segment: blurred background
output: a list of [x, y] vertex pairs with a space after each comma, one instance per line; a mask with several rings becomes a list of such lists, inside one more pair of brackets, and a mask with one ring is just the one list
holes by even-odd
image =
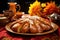
[[[0, 13], [4, 12], [3, 11], [3, 10], [7, 10], [8, 8], [8, 4], [6, 3], [13, 1], [13, 2], [17, 2], [21, 7], [21, 11], [25, 12], [26, 14], [29, 8], [29, 4], [34, 2], [36, 0], [0, 0]], [[59, 0], [52, 0], [53, 1], [55, 1], [57, 6], [59, 6], [60, 2]], [[39, 0], [37, 1], [44, 2], [50, 2], [51, 0]]]

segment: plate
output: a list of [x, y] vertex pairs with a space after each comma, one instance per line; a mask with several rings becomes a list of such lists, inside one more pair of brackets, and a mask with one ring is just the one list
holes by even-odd
[[54, 28], [50, 30], [45, 32], [39, 33], [19, 33], [15, 32], [9, 27], [13, 26], [11, 25], [17, 22], [13, 22], [11, 23], [10, 23], [5, 26], [6, 30], [12, 33], [22, 35], [43, 35], [51, 33], [57, 30], [58, 29], [58, 25], [54, 24], [56, 23], [51, 22], [51, 26]]

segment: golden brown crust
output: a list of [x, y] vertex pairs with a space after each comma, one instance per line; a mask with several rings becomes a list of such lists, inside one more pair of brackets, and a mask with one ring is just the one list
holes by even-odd
[[29, 23], [27, 22], [25, 22], [21, 30], [22, 33], [25, 33], [29, 31]]
[[[41, 17], [35, 16], [26, 15], [28, 16], [24, 15], [26, 16], [24, 16], [15, 22], [19, 22], [17, 23], [12, 26], [12, 30], [20, 33], [28, 33], [26, 32], [33, 33], [40, 33], [46, 31], [48, 31], [53, 28], [49, 25], [51, 25], [50, 22], [51, 21], [45, 21], [47, 20]], [[15, 28], [14, 25], [17, 25]], [[19, 24], [18, 25], [18, 23], [19, 23]]]

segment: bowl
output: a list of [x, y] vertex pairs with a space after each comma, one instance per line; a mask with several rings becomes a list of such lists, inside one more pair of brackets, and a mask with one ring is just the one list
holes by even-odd
[[47, 17], [50, 18], [52, 22], [56, 23], [56, 24], [60, 25], [60, 15], [57, 13], [53, 13]]
[[6, 25], [9, 21], [10, 20], [6, 17], [2, 16], [0, 16], [0, 26], [2, 26]]

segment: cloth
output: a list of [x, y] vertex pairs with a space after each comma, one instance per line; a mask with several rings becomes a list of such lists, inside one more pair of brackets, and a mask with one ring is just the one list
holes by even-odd
[[42, 35], [38, 35], [32, 36], [33, 35], [29, 36], [21, 35], [13, 34], [9, 32], [4, 28], [3, 28], [1, 29], [0, 30], [1, 30], [0, 33], [0, 40], [4, 40], [4, 39], [9, 38], [7, 40], [55, 40], [60, 40], [58, 34], [59, 36], [60, 34], [60, 27], [57, 31], [58, 35], [55, 33], [47, 34], [48, 35], [44, 35], [40, 36]]

